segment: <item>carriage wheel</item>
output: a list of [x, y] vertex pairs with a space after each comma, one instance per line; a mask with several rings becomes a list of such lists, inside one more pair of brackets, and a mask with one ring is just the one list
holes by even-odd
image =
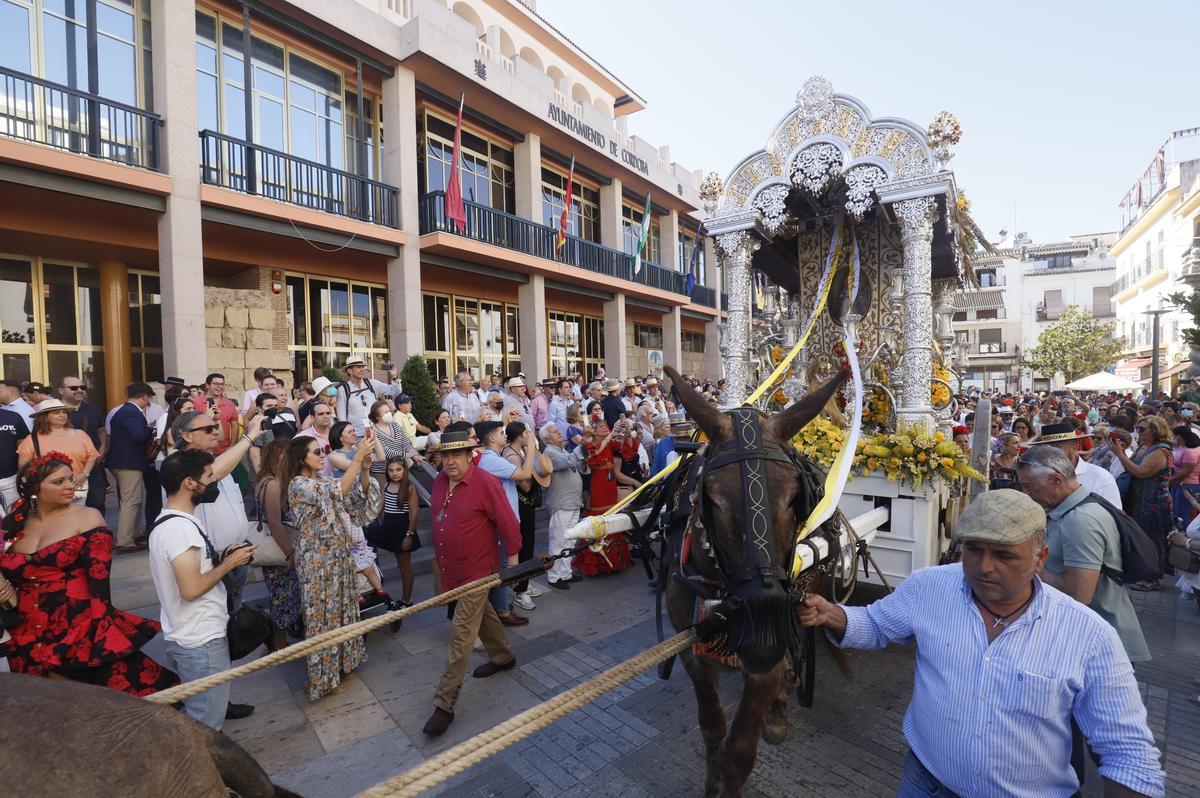
[[[815, 673], [815, 627], [809, 627], [804, 630], [803, 637], [798, 650], [799, 656], [799, 661], [793, 663], [794, 671], [797, 681], [797, 697], [799, 705], [803, 708], [810, 708], [814, 701]], [[797, 656], [795, 651], [793, 657]]]

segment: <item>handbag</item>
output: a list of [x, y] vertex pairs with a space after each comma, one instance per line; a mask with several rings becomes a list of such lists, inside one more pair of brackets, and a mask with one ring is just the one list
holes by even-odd
[[274, 538], [265, 519], [265, 482], [256, 498], [256, 511], [257, 519], [249, 521], [245, 536], [246, 541], [257, 546], [250, 564], [256, 566], [277, 567], [287, 566], [287, 557]]
[[1189, 573], [1200, 573], [1200, 555], [1182, 546], [1175, 544], [1170, 544], [1167, 554], [1168, 564], [1175, 569], [1181, 571]]

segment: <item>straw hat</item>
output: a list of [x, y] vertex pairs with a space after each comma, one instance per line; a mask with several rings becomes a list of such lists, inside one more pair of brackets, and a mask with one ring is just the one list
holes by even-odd
[[622, 385], [620, 381], [616, 379], [610, 379], [606, 381], [605, 386], [606, 392], [611, 393], [621, 390]]
[[438, 448], [438, 452], [443, 452], [467, 449], [468, 450], [477, 448], [479, 444], [471, 440], [470, 432], [464, 430], [462, 431], [448, 431], [443, 433]]
[[346, 361], [342, 370], [346, 370], [354, 366], [367, 366], [364, 358], [358, 355], [351, 355]]
[[312, 388], [315, 395], [320, 395], [333, 384], [331, 380], [324, 376], [319, 376], [312, 381]]
[[1070, 441], [1080, 437], [1074, 425], [1069, 422], [1061, 422], [1043, 426], [1038, 437], [1026, 442], [1026, 445], [1034, 445]]
[[543, 488], [548, 488], [551, 482], [553, 467], [552, 461], [548, 455], [544, 453], [539, 453], [536, 458], [533, 476], [534, 481]]
[[506, 389], [511, 389], [515, 387], [526, 387], [525, 380], [519, 376], [510, 378], [505, 385]]
[[32, 412], [32, 415], [38, 415], [59, 410], [70, 410], [63, 402], [58, 399], [52, 398], [48, 398], [37, 405]]

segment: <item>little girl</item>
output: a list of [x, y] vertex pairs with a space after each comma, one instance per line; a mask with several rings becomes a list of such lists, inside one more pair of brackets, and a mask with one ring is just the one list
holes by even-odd
[[[376, 555], [367, 540], [361, 527], [352, 524], [349, 529], [350, 535], [350, 549], [356, 573], [363, 576], [373, 590], [374, 595], [373, 599], [369, 594], [361, 594], [358, 599], [360, 609], [377, 606], [381, 602], [390, 610], [399, 607], [382, 587], [381, 571], [376, 564]], [[330, 451], [328, 456], [334, 477], [339, 478], [344, 474], [355, 454], [357, 447], [354, 443], [353, 427], [348, 422], [340, 421], [333, 426], [329, 439], [342, 445]], [[379, 458], [382, 453], [382, 447], [376, 439], [373, 443], [376, 449], [374, 457]]]
[[391, 552], [395, 555], [402, 580], [403, 597], [398, 606], [407, 607], [412, 605], [413, 577], [411, 553], [420, 548], [421, 544], [416, 530], [419, 510], [416, 488], [410, 480], [406, 461], [400, 456], [388, 460], [386, 469], [387, 481], [383, 490], [383, 510], [379, 517], [365, 530], [366, 540], [373, 547]]

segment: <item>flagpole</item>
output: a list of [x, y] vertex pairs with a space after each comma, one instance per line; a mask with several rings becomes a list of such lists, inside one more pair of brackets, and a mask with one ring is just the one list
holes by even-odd
[[466, 214], [462, 191], [460, 163], [462, 121], [465, 104], [465, 93], [461, 93], [460, 98], [460, 106], [458, 111], [453, 143], [451, 168], [445, 195], [445, 214], [447, 221], [453, 221], [458, 234], [466, 234]]

